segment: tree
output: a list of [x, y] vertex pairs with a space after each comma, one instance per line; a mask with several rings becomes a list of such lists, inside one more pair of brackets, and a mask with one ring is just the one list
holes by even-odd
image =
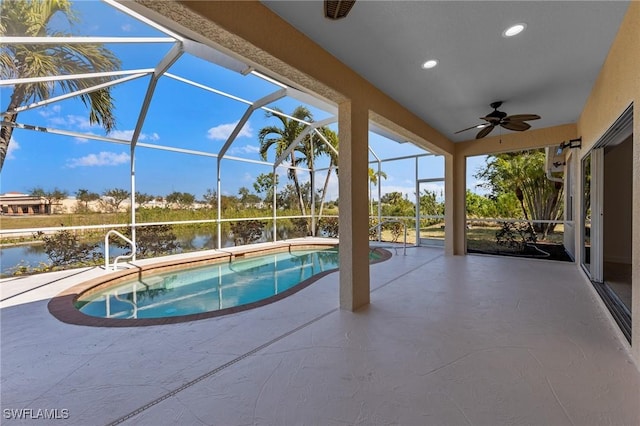
[[196, 197], [192, 194], [184, 192], [173, 192], [166, 196], [166, 201], [171, 204], [177, 204], [180, 209], [185, 209], [191, 207], [195, 201]]
[[130, 192], [124, 189], [115, 188], [109, 189], [103, 192], [104, 199], [102, 200], [106, 207], [113, 212], [118, 212], [123, 201], [130, 197]]
[[298, 194], [294, 186], [288, 183], [278, 194], [278, 204], [284, 209], [288, 210], [293, 209], [298, 202]]
[[203, 197], [206, 203], [208, 203], [212, 208], [216, 208], [217, 206], [217, 193], [215, 190], [211, 189], [207, 189]]
[[99, 245], [96, 243], [81, 243], [77, 235], [67, 230], [61, 230], [50, 236], [45, 234], [41, 230], [33, 235], [34, 238], [41, 239], [44, 243], [44, 250], [51, 261], [53, 267], [62, 267], [79, 264], [83, 265], [88, 264], [94, 264], [103, 257], [99, 250]]
[[[0, 52], [0, 78], [5, 79], [80, 74], [114, 71], [120, 69], [120, 61], [111, 51], [100, 44], [4, 44]], [[70, 25], [77, 21], [69, 0], [13, 0], [1, 2], [0, 10], [0, 36], [40, 37], [51, 36], [59, 37], [73, 35], [54, 29], [50, 24], [54, 17], [64, 17]], [[18, 113], [14, 111], [19, 106], [50, 98], [57, 90], [67, 93], [85, 89], [112, 80], [111, 76], [89, 79], [62, 80], [55, 82], [24, 83], [15, 85], [6, 110], [10, 113], [4, 117], [4, 121], [16, 124]], [[108, 87], [82, 94], [78, 96], [89, 109], [89, 123], [101, 125], [107, 133], [115, 128], [114, 102]], [[13, 131], [12, 125], [2, 125], [0, 129], [0, 172], [3, 167]]]
[[420, 209], [420, 213], [423, 215], [428, 215], [435, 216], [444, 214], [444, 204], [437, 201], [437, 196], [436, 192], [424, 189], [419, 199]]
[[64, 199], [68, 196], [68, 191], [59, 189], [57, 187], [52, 190], [46, 191], [39, 187], [38, 187], [31, 190], [31, 195], [44, 198], [50, 206], [49, 214], [54, 213], [54, 206], [60, 203], [60, 201]]
[[[497, 198], [504, 194], [514, 194], [520, 205], [524, 217], [527, 221], [546, 220], [558, 220], [562, 218], [563, 212], [563, 206], [562, 199], [563, 187], [562, 183], [548, 180], [544, 169], [545, 161], [545, 154], [543, 150], [529, 151], [494, 155], [488, 157], [486, 167], [478, 172], [475, 177], [487, 182], [485, 186], [491, 189], [493, 197]], [[533, 226], [536, 232], [542, 234], [543, 240], [548, 233], [553, 231], [555, 224], [545, 223], [534, 223]]]
[[514, 218], [519, 217], [522, 213], [521, 208], [515, 194], [511, 193], [502, 193], [497, 196], [490, 196], [477, 194], [468, 189], [466, 190], [466, 208], [467, 216], [473, 218]]
[[[236, 197], [232, 196], [228, 196], [222, 195], [220, 200], [221, 206], [221, 211], [226, 211], [227, 209], [235, 207], [238, 201]], [[212, 208], [217, 209], [218, 196], [216, 191], [212, 189], [207, 189], [206, 193], [203, 196], [205, 202], [209, 204]]]
[[263, 173], [258, 175], [255, 182], [253, 184], [254, 190], [259, 193], [265, 193], [264, 201], [271, 209], [273, 206], [273, 194], [275, 186], [278, 184], [278, 174], [274, 175], [273, 173]]
[[383, 214], [386, 216], [414, 216], [414, 204], [408, 200], [404, 198], [402, 192], [391, 192], [382, 196], [381, 201], [383, 205]]
[[[331, 148], [324, 143], [321, 146], [321, 153], [330, 156], [330, 162], [321, 195], [320, 206], [318, 217], [322, 217], [323, 210], [332, 170], [338, 166], [338, 157], [337, 153], [339, 150], [339, 141], [337, 133], [328, 128], [322, 128], [321, 130], [326, 142], [333, 148]], [[318, 220], [318, 225], [321, 223]], [[336, 175], [338, 172], [336, 168]]]
[[[140, 258], [144, 258], [158, 256], [175, 253], [180, 247], [171, 225], [155, 225], [151, 226], [140, 226], [136, 227], [136, 253]], [[118, 239], [116, 243], [121, 249], [130, 249], [130, 245], [125, 241]], [[131, 228], [122, 229], [123, 234], [131, 239]]]
[[101, 197], [99, 194], [92, 192], [86, 189], [79, 189], [76, 193], [76, 198], [78, 201], [79, 205], [83, 207], [81, 210], [85, 212], [89, 212], [89, 203], [97, 200]]
[[369, 188], [370, 211], [370, 215], [373, 215], [373, 206], [372, 189], [372, 185], [377, 187], [378, 182], [378, 178], [382, 178], [386, 179], [388, 175], [381, 170], [376, 172], [372, 168], [368, 168]]
[[[290, 115], [296, 119], [292, 119], [269, 111], [265, 114], [267, 118], [274, 117], [280, 121], [281, 127], [273, 125], [262, 128], [259, 132], [258, 138], [260, 142], [260, 154], [262, 159], [266, 160], [269, 149], [275, 146], [275, 155], [280, 156], [296, 139], [307, 126], [300, 121], [312, 122], [313, 118], [312, 114], [305, 106], [297, 106]], [[291, 167], [288, 172], [288, 177], [293, 181], [301, 214], [306, 216], [306, 210], [296, 169]], [[291, 166], [296, 167], [300, 162], [296, 155], [300, 150], [292, 149], [289, 155], [289, 161]], [[273, 110], [282, 113], [277, 107]]]
[[251, 193], [249, 189], [245, 187], [241, 187], [238, 192], [240, 196], [240, 202], [245, 208], [256, 204], [260, 203], [261, 199], [256, 195]]
[[144, 193], [138, 192], [136, 192], [135, 197], [136, 201], [140, 207], [154, 200], [156, 197], [152, 195]]
[[232, 232], [235, 246], [250, 244], [254, 243], [262, 238], [265, 223], [257, 220], [249, 220], [247, 221], [242, 221], [231, 223], [230, 227]]

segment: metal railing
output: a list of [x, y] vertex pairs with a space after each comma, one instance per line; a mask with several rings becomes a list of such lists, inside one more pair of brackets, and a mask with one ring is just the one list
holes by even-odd
[[403, 221], [390, 219], [391, 220], [386, 220], [379, 223], [369, 228], [369, 232], [377, 228], [378, 230], [378, 235], [381, 235], [382, 225], [389, 223], [398, 223], [402, 225], [403, 229], [404, 236], [403, 245], [403, 255], [406, 255], [407, 239], [407, 230], [406, 225]]
[[109, 238], [111, 235], [115, 235], [119, 237], [128, 243], [131, 247], [131, 253], [117, 256], [112, 264], [112, 271], [116, 271], [118, 262], [124, 259], [130, 258], [135, 262], [136, 247], [135, 243], [131, 240], [119, 232], [112, 229], [105, 235], [104, 245], [105, 255], [105, 271], [109, 271], [109, 264], [110, 260], [109, 251], [110, 251], [109, 244]]

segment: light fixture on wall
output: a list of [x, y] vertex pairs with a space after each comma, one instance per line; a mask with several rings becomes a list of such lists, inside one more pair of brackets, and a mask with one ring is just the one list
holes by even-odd
[[582, 138], [580, 137], [575, 139], [571, 139], [567, 142], [563, 142], [559, 145], [556, 153], [559, 155], [567, 148], [573, 149], [574, 148], [581, 148], [581, 146]]

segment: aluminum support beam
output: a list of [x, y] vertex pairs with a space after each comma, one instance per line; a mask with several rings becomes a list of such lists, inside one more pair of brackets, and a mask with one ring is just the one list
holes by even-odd
[[0, 115], [6, 115], [25, 111], [74, 97], [119, 84], [142, 77], [149, 73], [140, 73], [107, 82], [94, 86], [62, 95], [37, 102], [31, 103], [31, 104], [19, 107], [12, 110], [0, 113]]
[[183, 41], [183, 45], [186, 52], [202, 59], [243, 75], [247, 75], [253, 69], [248, 65], [207, 45], [187, 39]]
[[0, 44], [32, 44], [45, 45], [68, 44], [103, 44], [158, 43], [175, 43], [177, 40], [173, 38], [163, 37], [114, 37], [92, 36], [80, 37], [82, 36], [58, 37], [53, 36], [37, 37], [13, 37], [0, 37]]
[[273, 102], [286, 96], [286, 89], [281, 89], [258, 100], [248, 107], [243, 116], [239, 121], [223, 146], [219, 152], [219, 160], [221, 160], [244, 126], [253, 112], [257, 109], [263, 106]]
[[335, 122], [335, 116], [327, 119], [316, 122], [311, 123], [307, 123], [308, 127], [303, 130], [298, 136], [281, 154], [274, 163], [275, 167], [276, 166], [280, 165], [290, 154], [305, 136], [307, 136], [310, 132], [319, 127], [322, 127], [331, 123]]
[[21, 78], [14, 79], [0, 80], [0, 86], [12, 86], [18, 84], [40, 83], [75, 79], [85, 79], [107, 77], [112, 77], [124, 75], [140, 74], [138, 73], [147, 74], [153, 72], [153, 69], [149, 68], [150, 69], [140, 69], [105, 72], [63, 75], [39, 77]]

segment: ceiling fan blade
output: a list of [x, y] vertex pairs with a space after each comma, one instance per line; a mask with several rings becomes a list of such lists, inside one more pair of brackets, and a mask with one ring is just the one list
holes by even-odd
[[523, 121], [536, 120], [542, 118], [538, 115], [534, 114], [519, 114], [517, 115], [512, 115], [505, 118], [504, 121]]
[[530, 128], [531, 127], [529, 124], [522, 121], [507, 121], [500, 123], [501, 126], [509, 130], [516, 131], [524, 131]]
[[462, 130], [456, 131], [454, 134], [462, 133], [463, 132], [477, 128], [480, 128], [480, 126], [486, 126], [486, 124], [478, 124]]
[[476, 135], [476, 139], [480, 139], [486, 136], [487, 135], [494, 129], [495, 125], [492, 124], [484, 128]]

